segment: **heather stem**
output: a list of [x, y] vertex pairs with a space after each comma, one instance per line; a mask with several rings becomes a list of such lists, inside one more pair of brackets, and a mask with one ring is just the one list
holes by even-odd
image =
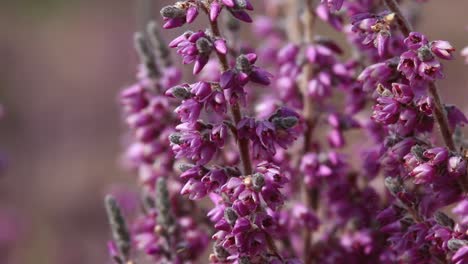
[[[303, 154], [307, 153], [310, 147], [312, 139], [312, 132], [318, 121], [313, 112], [313, 103], [307, 95], [308, 82], [313, 76], [313, 69], [311, 63], [304, 64], [301, 89], [302, 87], [303, 107], [303, 116], [306, 123], [306, 127], [304, 137]], [[303, 15], [303, 27], [304, 43], [308, 44], [313, 42], [313, 26], [315, 19], [315, 15], [313, 7], [313, 0], [306, 0], [306, 10]], [[304, 185], [303, 193], [306, 204], [312, 209], [317, 210], [319, 193], [317, 188], [309, 189]], [[304, 238], [304, 246], [303, 251], [305, 264], [313, 263], [312, 257], [310, 257], [312, 238], [312, 231], [306, 230]]]
[[391, 11], [396, 14], [396, 20], [398, 24], [399, 28], [403, 34], [403, 35], [408, 36], [412, 31], [412, 27], [411, 25], [402, 13], [397, 2], [394, 0], [384, 0], [385, 3], [390, 10]]
[[[455, 145], [453, 141], [452, 135], [444, 109], [444, 107], [435, 82], [431, 82], [429, 85], [429, 93], [433, 100], [434, 104], [434, 108], [433, 113], [435, 118], [437, 122], [443, 138], [445, 145], [452, 151], [456, 151]], [[408, 36], [412, 30], [412, 28], [408, 21], [403, 15], [396, 1], [394, 0], [384, 0], [386, 4], [391, 11], [396, 14], [396, 20], [399, 26], [400, 31], [406, 36]]]
[[[249, 148], [249, 144], [248, 139], [238, 139], [238, 143], [240, 154], [241, 159], [244, 171], [244, 175], [248, 175], [252, 174], [252, 167], [250, 157]], [[231, 107], [231, 113], [233, 120], [236, 125], [241, 121], [242, 117], [239, 104], [235, 102]], [[216, 52], [223, 72], [228, 70], [229, 67], [226, 55]], [[212, 32], [215, 37], [221, 37], [221, 36], [217, 21], [213, 21], [210, 23]]]
[[437, 86], [433, 81], [429, 86], [429, 92], [434, 102], [434, 115], [438, 124], [444, 141], [447, 147], [452, 151], [456, 151], [455, 145], [453, 141], [452, 133], [449, 127], [447, 117], [445, 113], [444, 107], [441, 101], [441, 98], [438, 92]]
[[[252, 167], [249, 148], [249, 143], [248, 139], [242, 139], [238, 138], [238, 145], [241, 159], [244, 171], [244, 175], [252, 175]], [[237, 125], [241, 121], [242, 117], [240, 109], [240, 105], [238, 103], [234, 103], [231, 107], [231, 112], [233, 120]], [[269, 250], [277, 257], [281, 260], [283, 260], [277, 249], [273, 239], [269, 233], [265, 233], [267, 240]], [[216, 52], [221, 66], [221, 70], [224, 72], [229, 69], [228, 61], [226, 55]], [[210, 24], [213, 35], [215, 37], [221, 38], [221, 35], [217, 21], [211, 21]]]

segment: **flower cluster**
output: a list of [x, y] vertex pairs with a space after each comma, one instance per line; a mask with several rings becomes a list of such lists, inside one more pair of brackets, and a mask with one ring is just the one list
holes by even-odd
[[361, 43], [364, 47], [368, 47], [371, 45], [378, 49], [378, 55], [382, 57], [385, 53], [388, 47], [388, 43], [391, 38], [391, 26], [395, 16], [395, 14], [384, 11], [383, 13], [375, 15], [368, 13], [359, 14], [353, 17], [352, 27], [352, 31], [358, 33], [361, 39], [362, 37]]
[[177, 48], [177, 53], [182, 56], [184, 64], [189, 64], [195, 61], [193, 72], [193, 74], [198, 74], [208, 62], [211, 53], [214, 51], [224, 55], [227, 53], [227, 49], [226, 45], [225, 40], [219, 38], [215, 38], [211, 37], [204, 32], [203, 31], [193, 32], [188, 31], [183, 34], [169, 43], [169, 47], [173, 48]]
[[[121, 97], [125, 120], [131, 131], [134, 142], [129, 149], [130, 164], [139, 171], [144, 199], [143, 214], [133, 219], [131, 228], [126, 227], [124, 215], [113, 202], [107, 202], [112, 233], [111, 254], [118, 264], [133, 260], [138, 252], [143, 252], [155, 263], [195, 263], [207, 247], [212, 249], [208, 259], [199, 262], [244, 264], [269, 263], [279, 264], [342, 263], [464, 263], [468, 260], [467, 144], [461, 129], [468, 120], [460, 109], [442, 102], [435, 82], [443, 77], [441, 60], [454, 59], [454, 49], [448, 41], [429, 41], [425, 35], [413, 31], [409, 22], [418, 19], [399, 7], [398, 1], [348, 0], [306, 1], [303, 7], [293, 1], [268, 1], [265, 6], [266, 15], [252, 18], [253, 5], [247, 0], [186, 0], [164, 7], [161, 12], [165, 28], [176, 28], [193, 22], [204, 13], [208, 27], [186, 31], [168, 44], [182, 59], [182, 64], [193, 64], [193, 75], [181, 81], [181, 69], [168, 60], [169, 52], [155, 33], [138, 42], [142, 62], [137, 84], [123, 91]], [[326, 37], [315, 35], [314, 22], [319, 19], [347, 38], [350, 47]], [[253, 31], [260, 43], [252, 43], [239, 39], [242, 22], [252, 22]], [[448, 205], [455, 205], [452, 216], [447, 215]]]
[[[273, 243], [276, 223], [272, 215], [283, 205], [284, 196], [281, 190], [288, 180], [281, 172], [280, 167], [268, 161], [277, 151], [277, 147], [286, 148], [298, 137], [300, 129], [298, 125], [300, 117], [296, 112], [286, 107], [280, 107], [265, 119], [242, 116], [241, 107], [247, 105], [247, 86], [253, 84], [266, 86], [270, 84], [271, 74], [255, 64], [258, 56], [254, 53], [246, 53], [231, 57], [227, 43], [219, 34], [217, 17], [221, 8], [216, 0], [208, 6], [204, 6], [211, 21], [211, 29], [194, 32], [188, 31], [171, 42], [168, 46], [177, 48], [177, 52], [183, 59], [183, 64], [195, 62], [193, 74], [199, 74], [209, 60], [210, 53], [216, 52], [223, 70], [217, 73], [210, 73], [210, 82], [201, 81], [191, 84], [176, 85], [166, 91], [166, 95], [180, 100], [180, 104], [174, 110], [181, 124], [175, 126], [176, 132], [170, 134], [168, 138], [176, 159], [183, 159], [186, 163], [182, 163], [180, 178], [183, 184], [180, 193], [195, 201], [210, 195], [215, 202], [215, 207], [208, 214], [217, 232], [212, 236], [215, 241], [210, 261], [214, 263], [223, 263], [227, 261], [235, 263], [257, 263], [274, 261], [282, 258]], [[249, 22], [243, 9], [252, 9], [249, 2], [237, 1], [222, 1], [223, 6], [238, 19]], [[226, 157], [232, 153], [235, 155], [234, 159]], [[231, 117], [226, 113], [229, 107], [231, 111]], [[234, 62], [233, 66], [228, 62], [230, 58]], [[257, 168], [251, 171], [252, 164]], [[236, 148], [241, 152], [236, 155]], [[235, 160], [242, 160], [241, 165]], [[196, 1], [197, 5], [204, 5]]]
[[432, 102], [430, 98], [424, 95], [415, 98], [415, 95], [412, 88], [408, 85], [397, 83], [392, 83], [392, 89], [391, 91], [381, 86], [377, 88], [380, 96], [376, 99], [377, 103], [373, 108], [372, 119], [377, 123], [388, 126], [392, 125], [393, 130], [397, 135], [406, 136], [415, 132], [419, 133], [430, 132], [433, 126], [432, 109]]
[[405, 77], [409, 80], [411, 84], [415, 84], [421, 81], [434, 81], [443, 78], [442, 66], [438, 59], [449, 60], [454, 56], [452, 54], [455, 50], [449, 42], [440, 40], [429, 42], [425, 36], [418, 32], [411, 32], [409, 36], [404, 41], [408, 51], [401, 54], [398, 66], [398, 70], [403, 73]]
[[208, 4], [206, 3], [195, 0], [189, 0], [187, 1], [179, 1], [173, 5], [165, 6], [160, 12], [165, 22], [163, 27], [167, 29], [172, 28], [180, 27], [187, 23], [191, 23], [195, 21], [200, 11], [204, 11], [209, 10], [209, 17], [210, 21], [215, 22], [220, 14], [223, 8], [227, 9], [235, 18], [245, 22], [253, 22], [247, 11], [253, 10], [253, 7], [249, 0], [215, 0]]

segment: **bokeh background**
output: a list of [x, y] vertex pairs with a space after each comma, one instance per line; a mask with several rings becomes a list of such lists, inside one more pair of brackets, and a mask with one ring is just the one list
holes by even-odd
[[[12, 256], [12, 263], [58, 264], [107, 263], [107, 256], [105, 242], [109, 234], [102, 202], [105, 193], [116, 188], [133, 185], [133, 177], [120, 168], [118, 161], [122, 146], [122, 127], [116, 96], [121, 88], [132, 82], [136, 66], [136, 57], [132, 48], [132, 34], [149, 15], [159, 19], [159, 7], [172, 1], [164, 0], [101, 0], [1, 0], [0, 5], [0, 103], [5, 107], [5, 116], [0, 122], [0, 149], [7, 158], [8, 167], [0, 176], [0, 215], [7, 212], [13, 222], [10, 229], [0, 231], [0, 236], [17, 236], [16, 247], [9, 250]], [[445, 1], [432, 0], [422, 6], [423, 10], [418, 30], [427, 33], [431, 39], [448, 39], [459, 51], [468, 44], [468, 33], [465, 29], [468, 24], [468, 1], [459, 0]], [[457, 104], [468, 113], [468, 66], [463, 65], [463, 60], [459, 55], [456, 60], [445, 64], [447, 79], [440, 82], [441, 92], [447, 102]], [[330, 29], [323, 27], [321, 33], [326, 34]]]

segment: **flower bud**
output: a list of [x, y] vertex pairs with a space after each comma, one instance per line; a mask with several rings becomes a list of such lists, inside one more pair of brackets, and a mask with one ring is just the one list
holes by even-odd
[[199, 53], [206, 54], [210, 52], [211, 52], [212, 48], [212, 44], [211, 43], [207, 38], [201, 37], [196, 42], [196, 47]]
[[436, 40], [438, 41], [433, 41], [431, 44], [431, 49], [433, 53], [437, 56], [442, 59], [449, 60], [453, 58], [453, 53], [455, 50], [455, 49], [448, 41]]
[[141, 32], [137, 32], [134, 36], [134, 45], [137, 52], [139, 56], [141, 62], [144, 66], [146, 71], [151, 75], [155, 77], [159, 77], [161, 74], [161, 72], [157, 65], [155, 61], [154, 55], [151, 49], [147, 40]]
[[178, 169], [182, 172], [185, 172], [190, 169], [194, 167], [194, 165], [186, 163], [182, 163], [178, 165]]
[[434, 57], [434, 56], [431, 50], [426, 46], [424, 46], [418, 49], [418, 58], [422, 61], [424, 62], [432, 60]]
[[439, 225], [451, 228], [453, 229], [453, 228], [455, 224], [454, 220], [452, 219], [444, 213], [439, 211], [437, 211], [434, 216], [435, 220]]
[[433, 181], [435, 176], [437, 175], [434, 167], [426, 163], [422, 163], [424, 164], [419, 165], [412, 170], [409, 174], [412, 177], [414, 177], [414, 183], [417, 184], [429, 183]]
[[248, 74], [249, 73], [251, 72], [251, 64], [248, 58], [245, 55], [241, 55], [237, 57], [236, 62], [236, 68], [240, 71]]
[[178, 144], [177, 145], [181, 144], [181, 134], [179, 133], [172, 133], [169, 137], [170, 142], [174, 144]]
[[261, 173], [257, 173], [252, 176], [252, 185], [254, 189], [259, 190], [265, 185], [265, 181], [264, 177]]
[[165, 18], [170, 18], [172, 19], [177, 18], [181, 18], [185, 16], [185, 12], [184, 10], [174, 6], [164, 6], [160, 11], [161, 16]]
[[114, 241], [117, 248], [123, 259], [127, 259], [130, 253], [131, 245], [131, 239], [130, 234], [127, 227], [126, 222], [123, 216], [120, 208], [117, 202], [113, 196], [109, 195], [105, 197], [105, 204], [109, 222], [111, 228]]
[[169, 66], [172, 64], [171, 55], [167, 44], [162, 36], [161, 32], [159, 30], [159, 25], [154, 21], [150, 21], [148, 24], [146, 29], [148, 37], [155, 51], [157, 59], [159, 59], [164, 66]]
[[466, 161], [460, 156], [452, 156], [454, 157], [450, 157], [448, 161], [448, 171], [450, 175], [455, 176], [455, 177], [460, 176], [466, 173]]
[[415, 145], [411, 147], [411, 154], [416, 157], [419, 162], [424, 162], [425, 160], [424, 154], [425, 150], [422, 146], [419, 145]]
[[390, 192], [391, 193], [394, 195], [403, 191], [403, 187], [399, 180], [391, 177], [386, 177], [385, 180], [385, 185]]
[[214, 254], [217, 259], [222, 261], [226, 260], [226, 258], [230, 256], [229, 252], [222, 246], [220, 245], [214, 245], [213, 250]]
[[233, 225], [236, 221], [238, 217], [237, 213], [235, 211], [232, 207], [227, 207], [224, 212], [224, 217], [227, 222], [231, 225]]
[[246, 256], [242, 256], [244, 257], [240, 257], [238, 261], [239, 264], [251, 264], [251, 263], [250, 259]]
[[171, 89], [172, 91], [172, 95], [177, 98], [180, 99], [186, 99], [191, 98], [192, 95], [189, 90], [185, 87], [180, 86], [176, 86]]
[[296, 117], [292, 116], [287, 116], [289, 117], [277, 117], [272, 120], [275, 126], [278, 127], [285, 129], [288, 129], [293, 127], [298, 123], [298, 119]]
[[157, 219], [162, 228], [167, 229], [165, 230], [170, 230], [174, 224], [174, 220], [171, 213], [171, 209], [169, 193], [166, 180], [166, 179], [162, 177], [157, 180], [155, 198], [156, 203], [156, 207], [158, 210], [158, 215]]
[[468, 241], [466, 240], [456, 239], [454, 238], [449, 240], [447, 245], [450, 250], [452, 251], [456, 251], [462, 247], [468, 245]]
[[247, 1], [245, 0], [234, 0], [236, 9], [240, 9], [238, 10], [245, 9], [247, 6]]

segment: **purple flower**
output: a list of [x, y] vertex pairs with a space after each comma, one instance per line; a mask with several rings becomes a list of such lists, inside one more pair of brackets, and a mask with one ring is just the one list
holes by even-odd
[[248, 53], [250, 54], [241, 55], [237, 58], [236, 63], [236, 67], [226, 71], [221, 75], [220, 80], [220, 84], [221, 88], [228, 91], [228, 98], [230, 103], [233, 104], [240, 100], [245, 105], [245, 94], [244, 87], [248, 82], [252, 82], [263, 85], [269, 85], [270, 83], [271, 74], [260, 68], [254, 65], [257, 58], [256, 54], [252, 53]]
[[404, 43], [407, 47], [408, 48], [412, 50], [417, 50], [423, 46], [428, 44], [429, 43], [426, 37], [426, 36], [421, 33], [417, 32], [411, 32], [409, 36], [404, 40]]
[[439, 40], [435, 40], [437, 41], [432, 41], [430, 45], [431, 47], [431, 51], [438, 57], [445, 60], [449, 60], [453, 59], [453, 53], [455, 50], [451, 44], [447, 41]]
[[412, 101], [414, 97], [414, 93], [410, 86], [404, 84], [394, 83], [392, 85], [392, 92], [396, 101], [403, 104], [408, 104]]
[[184, 195], [189, 195], [189, 199], [193, 200], [197, 200], [202, 198], [206, 196], [208, 192], [208, 189], [206, 185], [200, 181], [196, 179], [190, 178], [185, 184], [181, 190], [181, 194]]
[[433, 60], [429, 61], [424, 61], [420, 63], [418, 69], [418, 73], [423, 79], [431, 81], [435, 81], [437, 79], [441, 79], [444, 77], [442, 71], [442, 65], [436, 60]]
[[448, 161], [448, 165], [447, 169], [449, 174], [453, 176], [458, 177], [456, 176], [466, 175], [466, 170], [467, 164], [465, 159], [459, 156], [451, 156]]
[[414, 178], [414, 183], [417, 184], [429, 183], [433, 181], [435, 176], [436, 176], [436, 173], [434, 169], [431, 165], [427, 164], [421, 164], [415, 168], [410, 172], [409, 176]]
[[212, 51], [217, 52], [221, 54], [227, 54], [227, 49], [225, 40], [221, 39], [214, 39], [209, 36], [202, 31], [194, 32], [188, 31], [173, 40], [168, 47], [177, 48], [177, 53], [182, 56], [184, 64], [189, 64], [195, 61], [193, 72], [193, 74], [198, 74], [209, 61], [209, 57]]
[[390, 62], [383, 62], [381, 63], [373, 64], [363, 70], [359, 76], [358, 80], [363, 83], [363, 90], [366, 92], [373, 92], [377, 87], [379, 83], [385, 87], [390, 87], [389, 79], [394, 75], [394, 70]]
[[331, 94], [331, 90], [332, 80], [330, 74], [327, 72], [323, 71], [319, 73], [317, 77], [309, 81], [308, 88], [308, 95], [316, 99], [323, 99], [330, 96]]
[[296, 204], [293, 209], [293, 213], [294, 217], [295, 218], [299, 220], [301, 225], [308, 229], [308, 230], [313, 231], [317, 229], [319, 227], [320, 221], [317, 217], [310, 209], [305, 206], [301, 204]]
[[398, 70], [404, 74], [410, 81], [417, 77], [418, 76], [418, 72], [417, 71], [419, 67], [420, 62], [419, 60], [416, 52], [412, 50], [411, 50], [404, 53], [400, 56], [400, 61], [398, 65]]
[[450, 105], [445, 105], [445, 108], [447, 112], [447, 116], [449, 124], [451, 129], [455, 129], [458, 125], [458, 127], [462, 127], [466, 124], [468, 123], [468, 120], [464, 113], [458, 108], [456, 106]]
[[462, 247], [456, 251], [456, 252], [452, 257], [451, 259], [454, 264], [462, 264], [468, 262], [468, 246], [464, 246]]
[[372, 118], [377, 122], [388, 125], [388, 124], [392, 124], [398, 121], [399, 117], [400, 109], [399, 110], [400, 107], [398, 103], [394, 98], [383, 96], [384, 97], [379, 97], [377, 100], [378, 104], [374, 106], [373, 111]]
[[245, 10], [249, 10], [249, 11], [253, 10], [253, 7], [249, 0], [221, 0], [221, 1], [224, 5], [234, 17], [240, 20], [248, 23], [253, 22], [251, 18]]
[[[341, 31], [343, 27], [343, 17], [333, 11], [324, 4], [321, 4], [317, 6], [316, 11], [317, 16], [325, 22], [329, 24], [334, 28], [339, 31]], [[340, 0], [338, 1], [342, 1], [344, 0]]]
[[336, 56], [342, 54], [343, 52], [340, 47], [333, 42], [328, 40], [320, 40], [315, 44], [307, 46], [306, 54], [307, 58], [311, 63], [321, 65], [331, 65], [335, 63], [337, 59]]
[[464, 225], [468, 225], [468, 200], [466, 199], [464, 199], [458, 203], [453, 209], [452, 212], [457, 215], [460, 219], [460, 224]]
[[209, 135], [204, 132], [194, 131], [189, 130], [183, 132], [179, 134], [172, 134], [170, 138], [172, 149], [175, 154], [176, 154], [176, 158], [186, 157], [194, 161], [199, 165], [204, 165], [208, 163], [214, 156], [217, 151], [217, 147], [215, 143], [209, 140]]
[[178, 115], [181, 121], [184, 122], [194, 123], [198, 120], [201, 110], [202, 106], [200, 103], [193, 99], [187, 99], [189, 100], [184, 100], [181, 104], [181, 105], [176, 108], [175, 111]]
[[429, 149], [425, 151], [424, 150], [423, 156], [428, 159], [430, 164], [434, 166], [440, 165], [441, 164], [447, 161], [448, 155], [448, 151], [446, 148], [442, 147], [437, 147], [435, 148]]
[[403, 53], [400, 57], [400, 62], [398, 66], [398, 70], [403, 73], [410, 83], [415, 84], [421, 80], [432, 81], [443, 78], [442, 66], [436, 57], [443, 59], [451, 59], [454, 49], [447, 41], [434, 41], [429, 43], [424, 35], [413, 31], [405, 40], [405, 44], [410, 50]]
[[383, 12], [377, 15], [368, 13], [364, 13], [356, 15], [352, 18], [352, 28], [353, 32], [358, 32], [362, 40], [362, 44], [365, 46], [373, 46], [377, 49], [379, 56], [383, 56], [386, 52], [387, 47], [389, 39], [391, 35], [390, 30], [391, 22], [394, 20], [395, 14], [386, 12]]

